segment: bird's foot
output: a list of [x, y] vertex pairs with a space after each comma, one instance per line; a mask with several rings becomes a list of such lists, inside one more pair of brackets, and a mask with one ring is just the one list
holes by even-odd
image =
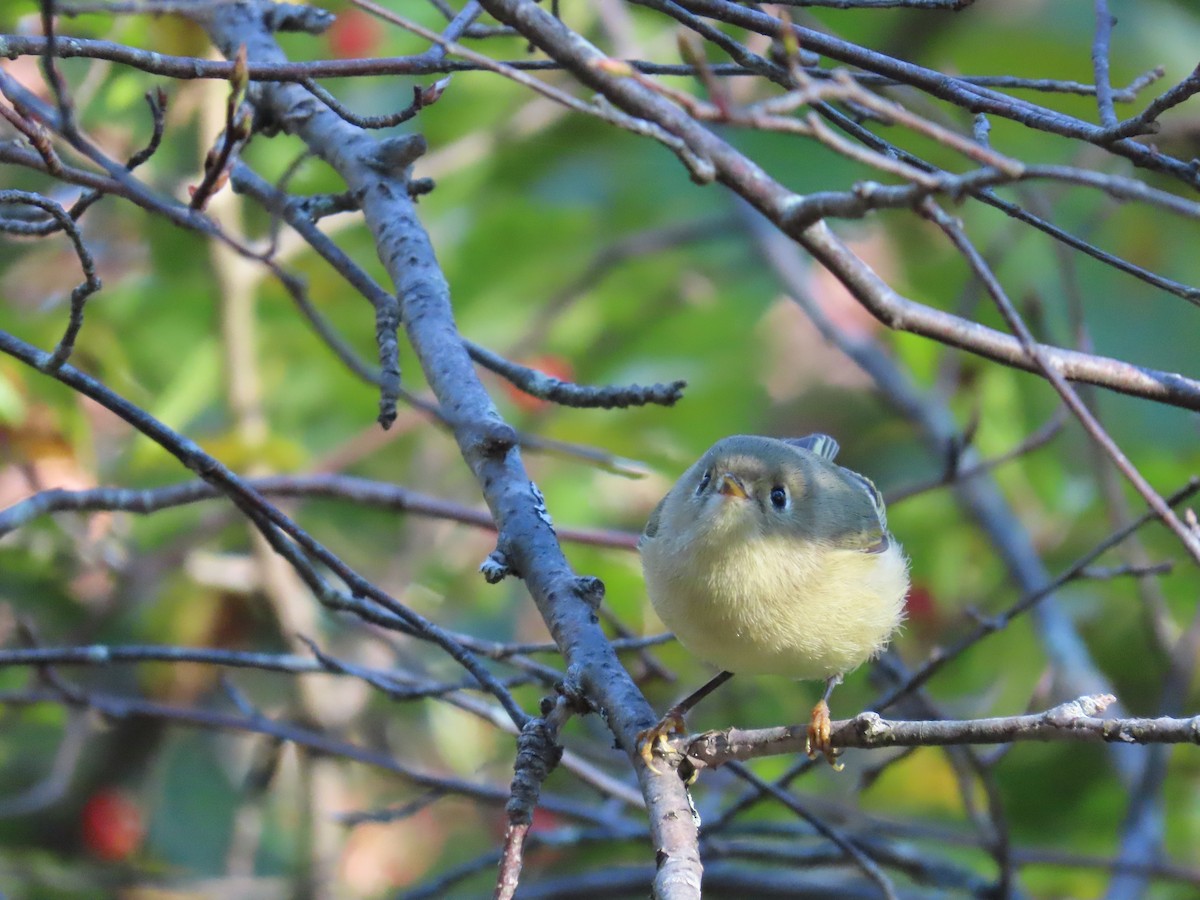
[[808, 729], [806, 743], [806, 752], [810, 758], [815, 759], [818, 755], [822, 755], [835, 771], [843, 771], [844, 765], [838, 761], [842, 749], [830, 746], [831, 732], [831, 723], [829, 706], [824, 698], [813, 709]]
[[649, 769], [656, 774], [662, 774], [654, 763], [655, 754], [665, 756], [671, 751], [670, 738], [675, 735], [683, 735], [686, 731], [683, 714], [678, 708], [672, 707], [656, 725], [639, 733], [637, 737], [639, 753]]

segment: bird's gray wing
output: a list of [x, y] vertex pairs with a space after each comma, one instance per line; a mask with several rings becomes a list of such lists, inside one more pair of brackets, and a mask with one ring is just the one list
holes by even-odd
[[882, 495], [871, 480], [861, 474], [842, 467], [841, 472], [849, 481], [860, 489], [864, 498], [870, 506], [864, 505], [861, 530], [846, 534], [842, 545], [873, 554], [885, 552], [890, 546], [891, 537], [887, 529], [886, 511]]
[[836, 457], [840, 449], [840, 445], [833, 437], [819, 432], [805, 437], [797, 438], [783, 439], [784, 443], [806, 450], [824, 459], [832, 462]]
[[659, 502], [651, 513], [643, 532], [638, 541], [638, 545], [639, 549], [657, 536], [659, 530], [661, 515], [667, 500], [667, 495]]

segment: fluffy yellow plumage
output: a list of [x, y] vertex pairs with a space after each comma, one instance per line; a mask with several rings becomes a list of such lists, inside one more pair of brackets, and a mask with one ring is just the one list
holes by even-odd
[[[782, 675], [799, 679], [826, 679], [831, 686], [884, 647], [901, 620], [909, 581], [906, 559], [887, 529], [882, 499], [869, 480], [832, 462], [838, 444], [823, 434], [792, 441], [738, 435], [718, 442], [680, 478], [652, 515], [639, 544], [649, 597], [660, 617], [690, 652], [730, 673]], [[683, 710], [675, 709], [650, 736], [660, 743], [668, 726], [677, 724]], [[828, 741], [828, 710], [823, 701], [814, 712], [814, 725], [824, 706], [824, 736], [817, 725], [816, 742]]]

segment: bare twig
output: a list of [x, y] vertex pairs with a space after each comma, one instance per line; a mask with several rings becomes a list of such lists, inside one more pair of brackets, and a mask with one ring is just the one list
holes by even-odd
[[727, 763], [737, 776], [775, 799], [801, 818], [819, 833], [837, 846], [878, 888], [880, 895], [890, 900], [896, 900], [895, 888], [891, 881], [863, 849], [852, 840], [811, 811], [786, 790], [762, 779], [736, 761]]
[[1190, 75], [1151, 102], [1141, 113], [1113, 126], [1109, 133], [1114, 138], [1121, 139], [1141, 134], [1156, 132], [1159, 128], [1158, 119], [1162, 113], [1180, 104], [1200, 91], [1200, 64]]
[[[870, 312], [890, 327], [926, 336], [1016, 367], [1039, 371], [1016, 338], [901, 296], [843, 244], [824, 224], [792, 220], [792, 214], [805, 200], [785, 188], [760, 167], [656, 93], [630, 79], [603, 72], [605, 56], [529, 0], [482, 0], [484, 7], [501, 20], [515, 23], [525, 35], [571, 69], [578, 79], [603, 93], [612, 103], [685, 139], [690, 149], [715, 167], [714, 175], [792, 237], [829, 269]], [[1038, 348], [1064, 377], [1200, 410], [1200, 383], [1173, 373], [1155, 372], [1115, 360], [1044, 345]], [[732, 20], [749, 19], [759, 26], [758, 14], [724, 5], [720, 8]], [[810, 38], [808, 31], [800, 35], [802, 42]], [[687, 4], [705, 6], [708, 0]], [[778, 22], [769, 34], [778, 33]]]
[[[0, 706], [66, 705], [85, 708], [111, 719], [154, 719], [211, 730], [264, 734], [314, 750], [388, 771], [419, 787], [467, 796], [480, 802], [498, 805], [506, 803], [510, 792], [505, 788], [426, 773], [398, 762], [393, 754], [374, 750], [287, 722], [275, 720], [256, 712], [250, 715], [196, 707], [183, 707], [132, 697], [89, 691], [74, 699], [53, 688], [36, 688], [29, 690], [0, 691]], [[591, 810], [585, 806], [548, 795], [541, 800], [548, 810], [582, 821], [603, 824], [609, 817]]]
[[[68, 236], [86, 279], [73, 289], [70, 296], [70, 308], [68, 324], [54, 351], [44, 362], [45, 370], [51, 372], [61, 367], [70, 356], [83, 323], [84, 307], [87, 299], [101, 288], [101, 282], [97, 275], [94, 259], [84, 242], [78, 227], [69, 213], [59, 204], [45, 197], [24, 191], [2, 190], [0, 194], [0, 204], [23, 204], [33, 206], [46, 212]], [[11, 228], [7, 221], [0, 219], [0, 231], [19, 230]]]
[[[958, 744], [997, 744], [1018, 741], [1072, 741], [1125, 743], [1200, 743], [1200, 716], [1188, 718], [1140, 718], [1106, 719], [1098, 716], [1115, 699], [1110, 695], [1098, 695], [1076, 699], [1039, 714], [973, 720], [951, 721], [889, 721], [872, 712], [861, 713], [853, 719], [833, 723], [832, 746], [863, 748], [898, 746], [942, 746]], [[751, 730], [729, 729], [685, 738], [679, 742], [680, 751], [693, 765], [710, 767], [777, 754], [803, 753], [808, 725]]]
[[526, 366], [515, 363], [469, 340], [465, 340], [464, 344], [472, 359], [486, 368], [500, 375], [529, 395], [571, 407], [611, 409], [652, 404], [671, 406], [681, 399], [687, 381], [679, 380], [666, 384], [592, 387], [565, 382]]
[[[302, 82], [313, 79], [403, 75], [432, 75], [488, 69], [484, 64], [435, 56], [432, 51], [444, 49], [436, 44], [430, 51], [412, 56], [292, 61], [281, 63], [253, 63], [247, 68], [252, 81]], [[234, 64], [227, 61], [163, 54], [113, 42], [79, 37], [60, 38], [54, 47], [57, 59], [86, 58], [111, 61], [151, 74], [181, 80], [209, 79], [228, 80]], [[983, 87], [1090, 96], [1096, 96], [1096, 86], [1068, 80], [1007, 75], [958, 75], [956, 80], [964, 84]], [[0, 34], [0, 55], [7, 58], [43, 55], [47, 40], [37, 35]], [[694, 65], [625, 58], [623, 62], [645, 74], [692, 77], [699, 74]], [[1114, 101], [1132, 103], [1141, 91], [1164, 76], [1165, 70], [1158, 66], [1132, 80], [1126, 87], [1112, 91]], [[709, 63], [705, 69], [715, 77], [753, 77], [762, 73], [737, 63]], [[553, 60], [510, 59], [501, 62], [507, 67], [522, 71], [560, 71], [564, 66]], [[862, 85], [887, 87], [905, 83], [898, 79], [870, 72], [857, 72], [855, 78]], [[815, 79], [831, 77], [828, 69], [807, 66], [804, 73]], [[194, 0], [181, 0], [176, 6], [180, 12], [194, 6]], [[60, 11], [67, 12], [66, 4], [59, 3]]]
[[1110, 50], [1111, 34], [1115, 21], [1108, 8], [1107, 0], [1094, 0], [1095, 16], [1095, 35], [1092, 47], [1092, 59], [1095, 78], [1096, 96], [1100, 121], [1105, 128], [1112, 129], [1117, 125], [1117, 119], [1113, 106], [1112, 90], [1110, 78]]
[[233, 72], [230, 78], [230, 91], [225, 108], [225, 126], [217, 145], [210, 149], [204, 160], [204, 174], [200, 183], [190, 189], [191, 196], [189, 205], [192, 210], [203, 210], [211, 195], [228, 181], [230, 165], [234, 155], [250, 139], [252, 126], [251, 110], [242, 106], [249, 82], [246, 67], [246, 57], [244, 46], [237, 56]]
[[[1109, 549], [1119, 544], [1137, 529], [1158, 518], [1158, 511], [1151, 510], [1115, 531], [1042, 587], [1025, 595], [1020, 600], [998, 615], [982, 620], [971, 633], [948, 647], [938, 648], [924, 664], [901, 686], [892, 691], [876, 705], [881, 709], [885, 709], [901, 697], [925, 683], [938, 671], [989, 634], [1002, 629], [1016, 617], [1031, 609], [1044, 599], [1086, 570], [1091, 563]], [[1196, 478], [1165, 499], [1168, 505], [1174, 506], [1184, 502], [1200, 489], [1200, 478]]]
[[[343, 475], [320, 474], [305, 476], [270, 476], [245, 481], [266, 496], [328, 498], [345, 500], [411, 514], [451, 520], [494, 531], [496, 527], [490, 513], [396, 485]], [[0, 511], [0, 537], [40, 516], [61, 512], [110, 512], [121, 511], [144, 514], [191, 503], [218, 498], [223, 495], [219, 489], [203, 480], [151, 489], [94, 488], [77, 490], [51, 489], [40, 492]], [[563, 527], [557, 530], [563, 540], [627, 550], [634, 549], [638, 536], [631, 532]]]
[[1194, 559], [1200, 564], [1200, 535], [1197, 530], [1185, 525], [1117, 445], [1038, 344], [987, 264], [967, 238], [960, 225], [937, 206], [927, 201], [922, 208], [945, 232], [968, 261], [972, 269], [981, 280], [1012, 330], [1017, 334], [1029, 358], [1050, 382], [1095, 441], [1100, 445], [1160, 519], [1174, 532]]
[[562, 749], [558, 741], [559, 731], [573, 713], [580, 698], [571, 699], [564, 693], [543, 702], [543, 716], [530, 720], [523, 729], [519, 738], [510, 798], [506, 808], [508, 823], [494, 897], [498, 900], [512, 900], [519, 884], [525, 838], [533, 820], [533, 812], [545, 780], [561, 759]]

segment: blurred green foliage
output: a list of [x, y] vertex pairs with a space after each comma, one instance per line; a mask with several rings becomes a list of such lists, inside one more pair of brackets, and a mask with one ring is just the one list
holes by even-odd
[[[439, 182], [419, 206], [451, 287], [462, 334], [498, 351], [562, 358], [584, 384], [688, 379], [687, 398], [674, 409], [524, 411], [494, 376], [483, 375], [504, 415], [522, 429], [645, 462], [652, 474], [636, 482], [561, 456], [526, 455], [558, 524], [636, 530], [673, 478], [714, 440], [729, 433], [833, 432], [844, 446], [844, 462], [892, 490], [939, 473], [920, 438], [786, 301], [741, 227], [723, 187], [696, 187], [662, 146], [569, 114], [492, 74], [462, 73], [416, 121], [431, 147], [415, 171]], [[345, 471], [477, 505], [480, 493], [445, 432], [409, 413], [380, 441], [374, 389], [346, 371], [264, 270], [220, 272], [210, 244], [120, 200], [106, 198], [83, 219], [106, 286], [91, 302], [74, 362], [244, 473]], [[12, 647], [24, 622], [44, 645], [163, 643], [286, 651], [294, 626], [235, 565], [254, 558], [248, 530], [224, 503], [213, 502], [147, 516], [64, 516], [36, 522], [0, 543], [0, 632]], [[226, 870], [251, 759], [265, 741], [130, 720], [92, 725], [82, 759], [53, 805], [0, 820], [0, 871], [19, 896], [85, 896], [148, 876], [214, 878]], [[443, 626], [495, 640], [543, 640], [546, 633], [519, 582], [486, 587], [475, 571], [493, 538], [469, 527], [315, 499], [287, 504], [303, 525], [365, 575]], [[1070, 344], [1075, 297], [1097, 352], [1167, 370], [1195, 371], [1192, 308], [1078, 254], [1065, 267], [1048, 239], [976, 204], [957, 210], [1048, 341]], [[0, 360], [0, 486], [7, 505], [37, 486], [156, 486], [186, 479], [175, 459], [66, 389], [10, 360]], [[809, 11], [844, 37], [949, 71], [1090, 80], [1090, 3], [981, 4], [963, 14]], [[895, 641], [909, 666], [971, 627], [967, 609], [999, 612], [1019, 597], [998, 555], [942, 488], [892, 506], [889, 518], [934, 606]], [[1111, 856], [1127, 802], [1103, 750], [1074, 744], [1016, 746], [996, 770], [1017, 845]], [[184, 200], [216, 131], [224, 84], [169, 81], [102, 62], [65, 61], [84, 127], [116, 157], [129, 155], [149, 134], [142, 93], [162, 84], [170, 96], [166, 142], [137, 175], [164, 195]], [[1093, 449], [1072, 422], [1049, 445], [994, 473], [1051, 572], [1060, 570], [1112, 530]], [[408, 822], [348, 828], [340, 872], [352, 894], [379, 895], [471, 858], [496, 843], [502, 811], [445, 799]], [[975, 443], [986, 457], [1007, 451], [1047, 420], [1058, 402], [1043, 381], [912, 337], [874, 333], [925, 389], [941, 388], [961, 426], [978, 417]], [[416, 768], [506, 784], [513, 741], [436, 702], [397, 704], [375, 696], [345, 734], [359, 743], [387, 747]], [[1156, 713], [1167, 663], [1153, 639], [1133, 580], [1084, 582], [1061, 593], [1088, 646], [1132, 713]], [[1200, 282], [1193, 229], [1085, 190], [1037, 184], [1005, 195], [1044, 206], [1058, 223], [1114, 253], [1188, 283]], [[947, 243], [907, 212], [895, 212], [838, 228], [879, 256], [872, 260], [909, 297], [1003, 327]], [[950, 665], [928, 688], [946, 715], [1010, 715], [1044, 703], [1045, 652], [1025, 618]], [[47, 348], [60, 336], [78, 266], [62, 238], [0, 242], [0, 327]], [[873, 815], [962, 829], [965, 808], [945, 755], [928, 748], [893, 766], [856, 800], [851, 779], [820, 770], [801, 786], [831, 805], [854, 802]], [[1095, 391], [1089, 395], [1126, 453], [1164, 494], [1183, 484], [1200, 464], [1193, 413]], [[1115, 84], [1162, 63], [1170, 83], [1194, 66], [1200, 21], [1190, 3], [1146, 2], [1120, 9], [1112, 58]], [[43, 705], [7, 713], [0, 737], [0, 799], [45, 779], [74, 711]], [[111, 865], [88, 859], [77, 834], [78, 808], [95, 789], [113, 783], [131, 792], [145, 812], [148, 838], [133, 860]], [[726, 135], [783, 182], [801, 191], [839, 189], [874, 174], [807, 142], [774, 134]], [[233, 708], [213, 673], [162, 665], [62, 670], [89, 690], [139, 693], [168, 702]], [[303, 869], [306, 795], [288, 752], [265, 798], [257, 873], [274, 876]], [[739, 678], [693, 716], [694, 728], [765, 725], [802, 719], [815, 687]], [[283, 241], [285, 266], [306, 278], [313, 304], [369, 360], [375, 360], [372, 310], [317, 258]], [[62, 31], [188, 55], [209, 52], [201, 31], [171, 18], [87, 15], [61, 21]], [[717, 235], [616, 264], [557, 310], [545, 305], [609, 246], [639, 232], [728, 215]], [[576, 569], [604, 578], [610, 610], [636, 633], [657, 631], [632, 553], [567, 546]], [[1164, 828], [1168, 853], [1188, 861], [1200, 843], [1200, 756], [1187, 746], [1171, 750]], [[428, 647], [370, 636], [347, 619], [310, 611], [308, 638], [457, 678], [456, 668]], [[1152, 525], [1141, 533], [1149, 558], [1180, 563], [1157, 587], [1181, 628], [1193, 618], [1199, 581], [1166, 529]], [[1094, 165], [1096, 152], [994, 119], [992, 145], [1023, 161]], [[406, 802], [416, 795], [400, 778], [345, 763], [337, 810]], [[1103, 868], [1027, 867], [1022, 882], [1033, 896], [1099, 896], [1109, 876]], [[228, 676], [266, 715], [303, 719], [305, 704], [289, 676], [236, 672]], [[332, 80], [327, 86], [361, 113], [387, 112], [409, 101], [408, 79]], [[644, 861], [644, 849], [533, 853], [526, 878], [595, 864]], [[653, 651], [679, 678], [646, 687], [660, 709], [707, 674], [676, 645]], [[244, 156], [266, 178], [280, 177], [302, 149], [294, 139], [257, 137]], [[253, 354], [234, 358], [220, 328], [235, 297], [253, 304]], [[227, 192], [212, 205], [226, 227], [265, 241], [268, 219]], [[365, 227], [346, 216], [332, 220], [340, 245], [386, 284]], [[652, 57], [674, 61], [670, 32], [658, 16], [632, 8], [633, 32]], [[248, 437], [230, 390], [253, 374], [266, 433]], [[341, 186], [327, 166], [307, 160], [289, 182], [295, 193], [337, 192]], [[591, 759], [613, 761], [597, 722], [572, 722], [566, 740]], [[835, 714], [860, 711], [877, 693], [863, 670], [835, 694]], [[423, 49], [396, 29], [379, 26], [370, 37], [379, 56]], [[295, 59], [331, 56], [328, 39], [290, 34], [284, 42]], [[967, 115], [901, 91], [899, 99], [969, 130]], [[965, 164], [942, 146], [888, 134], [952, 170]], [[702, 810], [737, 787], [715, 772], [696, 788]], [[1094, 119], [1091, 98], [1037, 95], [1037, 102]], [[3, 30], [33, 29], [32, 2], [0, 10]], [[595, 36], [599, 28], [586, 4], [562, 4], [568, 24]], [[8, 168], [5, 186], [55, 191], [42, 177]], [[405, 387], [423, 391], [420, 369], [402, 340]], [[523, 42], [501, 38], [484, 46], [499, 58], [522, 58]], [[4, 689], [36, 685], [36, 673], [5, 669]], [[988, 874], [985, 854], [963, 847], [960, 859]], [[1190, 888], [1161, 883], [1153, 897], [1188, 897]], [[33, 59], [5, 64], [23, 79], [36, 77]], [[585, 796], [560, 772], [547, 789]], [[362, 875], [358, 852], [377, 863], [374, 879]], [[517, 696], [533, 710], [540, 691], [521, 687]], [[759, 771], [777, 775], [789, 761], [765, 760]], [[1195, 126], [1186, 106], [1173, 121]], [[220, 576], [200, 577], [206, 559]], [[1183, 709], [1196, 710], [1195, 683]]]

